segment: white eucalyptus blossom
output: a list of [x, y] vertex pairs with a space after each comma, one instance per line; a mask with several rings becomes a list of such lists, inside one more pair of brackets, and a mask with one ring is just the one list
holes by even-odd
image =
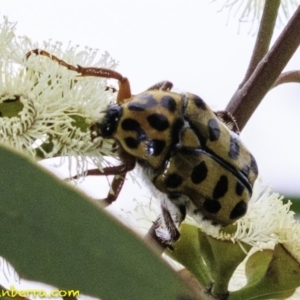
[[[1, 55], [2, 55], [7, 52], [7, 49], [11, 41], [14, 37], [14, 32], [16, 24], [14, 23], [9, 22], [7, 18], [5, 16], [4, 18], [4, 22], [0, 24], [0, 51]], [[1, 56], [0, 57], [1, 59]]]
[[[249, 32], [252, 32], [252, 30], [256, 30], [257, 26], [261, 18], [265, 1], [266, 0], [226, 0], [221, 3], [220, 10], [228, 9], [228, 20], [232, 15], [234, 18], [238, 18], [239, 24], [247, 23], [250, 24]], [[300, 0], [282, 0], [280, 4], [278, 15], [278, 19], [277, 24], [281, 25], [286, 22], [284, 21], [289, 18], [291, 14], [294, 10], [300, 4]], [[218, 5], [220, 1], [215, 0], [212, 2], [217, 2]]]
[[87, 170], [85, 160], [90, 159], [101, 168], [104, 154], [113, 156], [112, 149], [112, 141], [106, 141], [99, 137], [94, 139], [91, 138], [90, 125], [104, 116], [104, 112], [108, 105], [115, 100], [115, 95], [106, 87], [106, 79], [80, 76], [77, 72], [69, 70], [57, 62], [48, 57], [34, 54], [28, 55], [29, 52], [35, 49], [42, 49], [74, 66], [101, 67], [112, 69], [116, 66], [115, 61], [106, 53], [98, 58], [97, 50], [86, 48], [82, 50], [78, 46], [74, 47], [70, 45], [64, 50], [61, 43], [45, 42], [41, 45], [33, 43], [26, 37], [15, 37], [15, 25], [4, 18], [4, 23], [0, 25], [0, 109], [1, 113], [0, 120], [0, 136], [1, 142], [28, 153], [34, 156], [38, 155], [44, 158], [59, 156], [77, 157], [77, 173], [83, 173]]

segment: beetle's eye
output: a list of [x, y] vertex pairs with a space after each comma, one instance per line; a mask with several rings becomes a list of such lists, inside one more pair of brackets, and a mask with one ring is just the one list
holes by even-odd
[[104, 119], [104, 122], [100, 124], [98, 124], [98, 129], [99, 127], [102, 136], [105, 137], [111, 137], [112, 135], [115, 131], [117, 127], [118, 122], [122, 113], [122, 109], [120, 106], [116, 105], [114, 105], [109, 108]]

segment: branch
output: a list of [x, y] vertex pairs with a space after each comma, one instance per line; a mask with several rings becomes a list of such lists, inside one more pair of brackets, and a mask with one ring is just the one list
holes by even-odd
[[260, 62], [251, 76], [243, 86], [236, 91], [226, 108], [235, 118], [241, 130], [242, 130], [253, 113], [261, 101], [272, 86], [300, 44], [300, 5], [287, 25], [271, 49]]
[[239, 86], [240, 89], [251, 76], [258, 64], [267, 52], [269, 48], [274, 29], [279, 8], [281, 0], [267, 0], [265, 3], [264, 9], [256, 41], [251, 59], [247, 70], [244, 79]]
[[300, 70], [296, 70], [298, 71], [291, 71], [283, 73], [279, 76], [275, 82], [272, 87], [273, 88], [281, 84], [286, 83], [292, 83], [292, 82], [296, 83], [300, 83]]

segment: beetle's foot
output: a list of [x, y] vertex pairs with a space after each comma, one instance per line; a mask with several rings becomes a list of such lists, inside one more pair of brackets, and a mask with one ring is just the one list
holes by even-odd
[[237, 123], [235, 118], [234, 117], [231, 113], [224, 110], [223, 111], [219, 111], [215, 112], [215, 114], [219, 119], [220, 120], [232, 131], [238, 134], [239, 136], [240, 132], [240, 131]]
[[166, 216], [159, 216], [157, 220], [154, 223], [155, 233], [157, 238], [160, 242], [162, 244], [167, 247], [171, 249], [173, 249], [172, 245], [179, 239], [180, 235], [179, 231], [173, 222], [168, 222], [168, 219], [166, 219]]

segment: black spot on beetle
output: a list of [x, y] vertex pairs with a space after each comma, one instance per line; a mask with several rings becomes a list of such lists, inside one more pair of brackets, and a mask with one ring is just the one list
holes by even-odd
[[208, 169], [206, 165], [205, 161], [200, 162], [198, 165], [194, 167], [192, 172], [191, 175], [191, 179], [194, 184], [198, 184], [202, 182], [206, 178], [208, 173]]
[[137, 148], [140, 142], [137, 140], [131, 137], [128, 137], [124, 139], [125, 142], [128, 148], [135, 149]]
[[172, 146], [176, 145], [179, 141], [180, 131], [184, 124], [184, 122], [181, 118], [177, 118], [174, 123], [171, 132], [171, 139], [172, 143], [171, 146]]
[[240, 183], [242, 182], [238, 181], [237, 180], [236, 187], [235, 191], [238, 196], [241, 196], [245, 188], [246, 187], [242, 184]]
[[142, 94], [128, 104], [128, 109], [132, 111], [143, 111], [156, 106], [157, 104], [157, 102], [151, 94]]
[[177, 105], [175, 100], [170, 96], [163, 96], [160, 101], [161, 105], [171, 112], [172, 112], [176, 111]]
[[143, 103], [144, 101], [147, 106], [147, 108], [151, 108], [156, 106], [157, 105], [157, 101], [155, 99], [152, 94], [142, 93], [144, 94], [139, 95], [138, 97], [139, 101], [141, 99]]
[[206, 110], [206, 106], [205, 102], [198, 96], [196, 95], [195, 94], [193, 99], [195, 104], [197, 108], [204, 110]]
[[177, 188], [183, 181], [182, 177], [176, 173], [171, 173], [173, 174], [168, 175], [165, 181], [166, 186], [169, 188]]
[[255, 175], [258, 175], [258, 167], [255, 159], [250, 153], [250, 167], [252, 171]]
[[126, 119], [122, 121], [121, 126], [123, 130], [130, 131], [136, 131], [140, 130], [140, 124], [135, 120], [130, 118], [126, 118]]
[[135, 102], [132, 102], [128, 104], [128, 109], [132, 111], [142, 111], [146, 110], [146, 108], [144, 104], [139, 103]]
[[150, 115], [147, 117], [148, 124], [149, 122], [150, 126], [158, 131], [162, 131], [166, 130], [169, 126], [169, 122], [167, 118], [162, 114], [159, 114], [155, 113]]
[[229, 151], [228, 153], [230, 158], [235, 159], [237, 159], [239, 156], [240, 150], [239, 139], [237, 137], [231, 136], [230, 139], [230, 146]]
[[213, 193], [213, 197], [214, 199], [218, 199], [224, 196], [226, 193], [228, 189], [228, 180], [227, 176], [223, 175], [221, 175], [214, 189]]
[[242, 199], [240, 202], [236, 204], [236, 205], [231, 212], [230, 217], [230, 219], [235, 220], [233, 219], [237, 219], [241, 217], [246, 213], [247, 209], [247, 205]]
[[140, 128], [140, 124], [135, 120], [130, 118], [126, 118], [128, 119], [123, 120], [121, 124], [121, 128], [126, 131], [135, 131], [137, 134], [137, 139], [135, 139], [131, 137], [126, 141], [125, 141], [127, 145], [131, 145], [130, 149], [131, 148], [136, 148], [137, 146], [131, 146], [133, 145], [138, 145], [138, 143], [147, 139], [147, 136], [145, 132]]
[[220, 135], [220, 130], [219, 125], [216, 119], [210, 119], [208, 122], [209, 133], [209, 137], [210, 141], [215, 141], [219, 139]]
[[166, 144], [165, 141], [161, 140], [153, 139], [155, 140], [153, 140], [149, 142], [147, 147], [147, 151], [150, 156], [156, 156], [160, 155], [164, 148]]
[[210, 199], [211, 198], [206, 198], [204, 202], [203, 207], [207, 212], [215, 214], [216, 213], [221, 209], [221, 207], [220, 203], [216, 200]]

